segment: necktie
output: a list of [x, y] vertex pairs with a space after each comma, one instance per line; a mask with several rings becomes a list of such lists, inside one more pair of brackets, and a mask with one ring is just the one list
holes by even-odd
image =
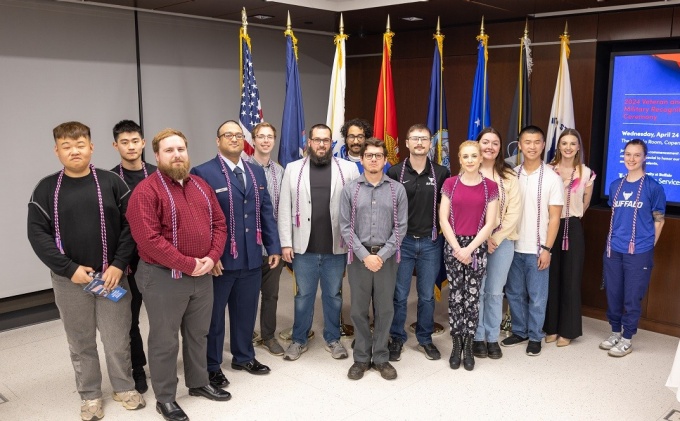
[[245, 180], [243, 171], [238, 167], [235, 167], [234, 172], [235, 173], [238, 180], [239, 181], [242, 188], [242, 190], [244, 193], [246, 189], [245, 184]]

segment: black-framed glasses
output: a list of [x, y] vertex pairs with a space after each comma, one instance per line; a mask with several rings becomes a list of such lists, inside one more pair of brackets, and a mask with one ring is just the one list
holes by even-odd
[[430, 141], [431, 139], [430, 137], [420, 136], [421, 137], [415, 136], [411, 136], [413, 137], [409, 137], [408, 139], [413, 142], [418, 143], [418, 142], [423, 143], [427, 141]]
[[245, 139], [245, 135], [241, 133], [235, 133], [228, 132], [218, 135], [218, 139], [223, 137], [227, 140], [229, 140], [235, 138], [240, 141]]
[[365, 139], [365, 135], [364, 134], [360, 134], [356, 135], [352, 134], [351, 135], [347, 135], [346, 139], [349, 140], [359, 140], [363, 141]]
[[316, 145], [326, 144], [330, 145], [332, 141], [330, 138], [311, 138], [310, 141]]
[[274, 135], [268, 135], [260, 134], [255, 136], [257, 140], [266, 140], [273, 141], [276, 139]]
[[363, 158], [369, 160], [375, 159], [379, 160], [383, 159], [385, 156], [385, 154], [383, 153], [364, 153]]

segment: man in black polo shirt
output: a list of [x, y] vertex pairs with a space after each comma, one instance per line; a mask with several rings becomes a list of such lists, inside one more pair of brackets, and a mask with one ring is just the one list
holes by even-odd
[[432, 342], [431, 336], [434, 330], [434, 287], [441, 263], [443, 243], [443, 236], [439, 234], [438, 218], [439, 192], [444, 182], [450, 175], [450, 170], [431, 161], [428, 156], [431, 144], [431, 133], [427, 126], [419, 123], [408, 128], [406, 145], [411, 155], [400, 163], [390, 168], [387, 173], [389, 177], [402, 183], [406, 191], [408, 200], [408, 228], [401, 247], [401, 262], [398, 268], [394, 298], [394, 315], [390, 331], [390, 361], [400, 361], [402, 349], [407, 337], [404, 327], [407, 313], [407, 303], [414, 267], [417, 273], [416, 286], [418, 296], [416, 334], [418, 349], [422, 351], [428, 359], [437, 360], [441, 358], [440, 352]]

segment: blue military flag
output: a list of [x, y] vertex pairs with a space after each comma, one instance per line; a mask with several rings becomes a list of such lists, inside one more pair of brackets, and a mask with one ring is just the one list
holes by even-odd
[[484, 32], [482, 20], [482, 27], [480, 35], [477, 36], [478, 46], [478, 55], [477, 66], [472, 93], [472, 98], [470, 110], [467, 140], [474, 140], [482, 129], [491, 125], [490, 120], [490, 113], [487, 82], [487, 70], [488, 52], [487, 48], [488, 40], [488, 36]]

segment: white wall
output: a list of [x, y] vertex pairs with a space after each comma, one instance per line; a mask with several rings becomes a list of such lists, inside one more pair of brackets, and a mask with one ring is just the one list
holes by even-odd
[[[90, 126], [95, 147], [93, 163], [100, 168], [112, 168], [120, 159], [111, 145], [111, 127], [124, 117], [139, 120], [134, 23], [134, 15], [131, 11], [41, 0], [0, 0], [0, 122], [3, 129], [4, 162], [0, 170], [4, 183], [0, 184], [0, 252], [5, 268], [0, 274], [0, 298], [51, 288], [47, 268], [37, 259], [26, 238], [26, 208], [33, 186], [43, 177], [61, 168], [53, 152], [52, 128], [64, 121], [77, 120]], [[140, 12], [139, 23], [142, 98], [148, 162], [155, 162], [150, 143], [155, 133], [166, 127], [177, 128], [186, 134], [190, 142], [190, 155], [194, 166], [215, 155], [215, 130], [220, 122], [238, 117], [239, 91], [238, 70], [239, 56], [238, 25]], [[252, 53], [265, 119], [280, 128], [285, 90], [285, 38], [282, 31], [251, 27]], [[334, 47], [331, 35], [296, 34], [299, 40], [299, 64], [307, 127], [325, 120]]]

